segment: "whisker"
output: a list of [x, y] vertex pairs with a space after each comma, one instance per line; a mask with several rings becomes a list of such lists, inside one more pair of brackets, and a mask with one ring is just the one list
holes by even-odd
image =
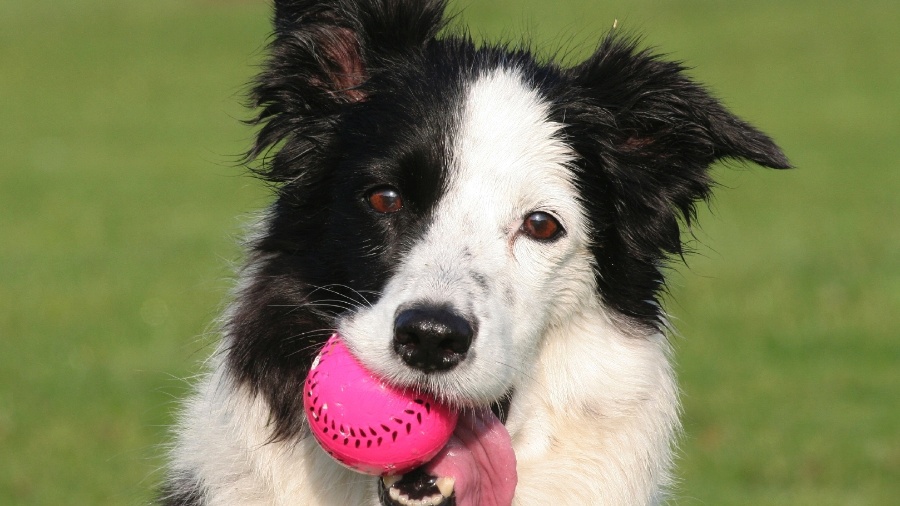
[[322, 299], [324, 300], [310, 301], [294, 304], [270, 304], [269, 307], [278, 307], [301, 308], [309, 306], [336, 307], [343, 309], [355, 309], [359, 307], [351, 305], [344, 301], [329, 299]]
[[[320, 290], [328, 292], [343, 298], [357, 306], [362, 306], [359, 300], [349, 296], [342, 292], [334, 289], [331, 287], [342, 288], [348, 290], [360, 298], [366, 307], [372, 307], [373, 305], [369, 299], [361, 291], [344, 284], [331, 284], [327, 285], [311, 285], [314, 289], [308, 293], [311, 295]], [[365, 291], [371, 294], [378, 294], [378, 292], [370, 291]]]
[[290, 358], [298, 356], [305, 355], [310, 352], [314, 352], [317, 354], [322, 345], [321, 343], [315, 343], [317, 344], [312, 344], [293, 351], [285, 355], [286, 358]]
[[333, 329], [328, 328], [326, 329], [317, 329], [299, 333], [288, 336], [283, 339], [288, 342], [295, 341], [307, 337], [327, 337], [337, 332]]
[[500, 366], [505, 367], [514, 371], [518, 374], [532, 381], [537, 381], [535, 377], [528, 372], [514, 365], [506, 363], [502, 361], [495, 361], [495, 365], [496, 364]]

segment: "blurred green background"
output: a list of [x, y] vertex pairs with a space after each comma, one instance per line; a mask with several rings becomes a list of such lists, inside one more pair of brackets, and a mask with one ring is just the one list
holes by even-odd
[[[233, 163], [250, 142], [251, 131], [238, 122], [250, 116], [241, 106], [246, 84], [260, 60], [269, 18], [266, 2], [242, 0], [0, 0], [0, 504], [139, 505], [152, 499], [173, 412], [215, 339], [214, 324], [240, 253], [235, 242], [251, 213], [267, 203], [267, 191]], [[671, 312], [682, 335], [674, 338], [686, 407], [676, 504], [897, 505], [900, 485], [900, 155], [900, 1], [824, 1], [468, 0], [454, 4], [477, 35], [518, 37], [524, 31], [544, 49], [571, 48], [580, 57], [613, 21], [690, 66], [728, 105], [777, 139], [799, 169], [791, 172], [717, 168], [723, 187], [696, 234], [695, 255], [672, 276]]]

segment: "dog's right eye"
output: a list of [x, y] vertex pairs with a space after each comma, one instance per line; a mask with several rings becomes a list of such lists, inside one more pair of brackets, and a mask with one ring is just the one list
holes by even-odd
[[379, 187], [368, 191], [366, 198], [369, 205], [376, 212], [384, 214], [394, 213], [403, 209], [403, 200], [398, 190], [392, 187]]
[[532, 213], [526, 217], [520, 229], [530, 237], [536, 240], [544, 242], [551, 242], [555, 240], [564, 233], [563, 227], [555, 217], [545, 212], [538, 211]]

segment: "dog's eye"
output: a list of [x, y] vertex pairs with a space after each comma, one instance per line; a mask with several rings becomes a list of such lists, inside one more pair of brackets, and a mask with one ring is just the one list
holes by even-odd
[[527, 235], [535, 240], [544, 241], [553, 241], [562, 235], [563, 228], [557, 219], [545, 212], [538, 211], [530, 214], [526, 217], [522, 225], [521, 230]]
[[379, 187], [369, 191], [366, 196], [369, 206], [377, 212], [385, 214], [397, 212], [403, 208], [403, 200], [399, 193], [395, 188], [389, 187]]

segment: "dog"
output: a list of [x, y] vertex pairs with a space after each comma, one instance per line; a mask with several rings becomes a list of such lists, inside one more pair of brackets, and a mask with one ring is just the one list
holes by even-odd
[[[634, 38], [607, 34], [590, 57], [573, 67], [539, 61], [524, 46], [475, 44], [463, 30], [446, 30], [445, 0], [274, 0], [274, 33], [266, 62], [251, 92], [258, 134], [248, 159], [262, 159], [253, 170], [272, 187], [274, 198], [247, 241], [248, 256], [224, 320], [221, 344], [179, 418], [162, 505], [507, 505], [661, 504], [672, 487], [673, 447], [679, 432], [679, 397], [670, 359], [666, 315], [659, 302], [667, 260], [683, 255], [682, 229], [694, 222], [696, 204], [707, 200], [713, 187], [709, 166], [720, 160], [745, 161], [772, 168], [789, 168], [788, 159], [769, 137], [729, 112], [681, 66], [642, 48]], [[352, 472], [329, 457], [309, 434], [301, 391], [316, 354], [335, 332], [364, 366], [393, 385], [427, 392], [461, 413], [455, 436], [434, 460], [403, 476], [375, 477]]]

